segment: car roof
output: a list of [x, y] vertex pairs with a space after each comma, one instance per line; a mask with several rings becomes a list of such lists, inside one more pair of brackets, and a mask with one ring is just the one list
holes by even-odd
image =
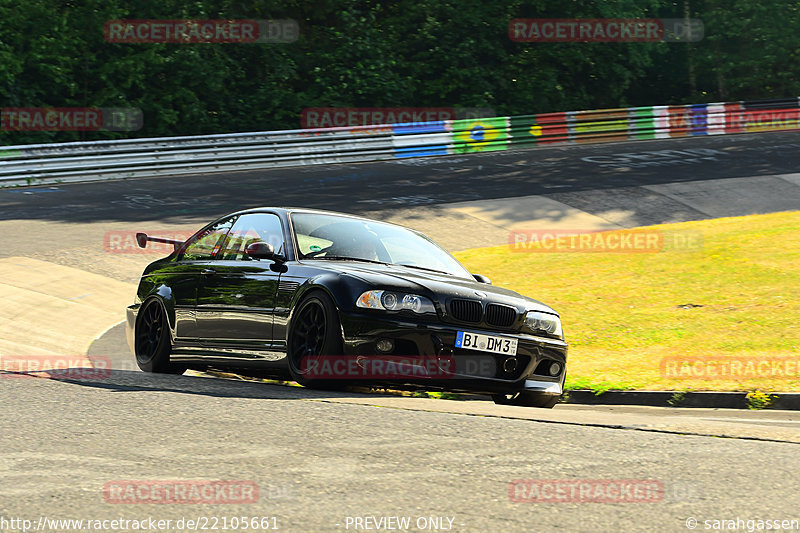
[[293, 213], [302, 213], [330, 215], [371, 222], [376, 222], [402, 228], [416, 234], [421, 236], [426, 239], [431, 240], [427, 235], [420, 231], [402, 224], [370, 218], [352, 214], [333, 211], [314, 209], [310, 208], [288, 207], [280, 207], [264, 206], [260, 207], [251, 208], [228, 214], [218, 220], [230, 216], [236, 216], [245, 214], [263, 212], [267, 211], [279, 214], [287, 217]]
[[308, 208], [292, 207], [278, 207], [265, 206], [259, 207], [251, 208], [226, 215], [227, 216], [261, 212], [268, 211], [276, 212], [285, 214], [298, 213], [303, 213], [329, 215], [345, 217], [362, 220], [380, 222], [397, 226], [398, 224], [369, 218], [348, 213]]

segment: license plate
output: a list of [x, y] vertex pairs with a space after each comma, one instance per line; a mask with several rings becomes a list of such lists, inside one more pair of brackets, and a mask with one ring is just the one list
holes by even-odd
[[457, 334], [455, 345], [456, 347], [506, 355], [516, 355], [518, 339], [503, 337], [472, 333], [460, 331]]

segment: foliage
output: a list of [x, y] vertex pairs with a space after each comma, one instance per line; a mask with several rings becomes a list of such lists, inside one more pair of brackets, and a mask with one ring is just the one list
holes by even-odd
[[[800, 93], [799, 4], [774, 0], [681, 0], [580, 0], [548, 3], [517, 0], [498, 2], [419, 0], [324, 0], [306, 3], [295, 0], [197, 0], [189, 3], [176, 0], [142, 0], [134, 4], [117, 0], [29, 0], [25, 2], [0, 1], [0, 107], [134, 107], [144, 111], [144, 128], [135, 132], [0, 132], [0, 143], [8, 145], [85, 139], [179, 135], [298, 128], [301, 110], [308, 107], [490, 107], [500, 116], [609, 107], [794, 96]], [[515, 18], [564, 18], [683, 17], [684, 11], [705, 23], [705, 39], [697, 43], [519, 43], [508, 38], [508, 23]], [[118, 19], [296, 19], [301, 29], [297, 42], [277, 44], [155, 44], [107, 43], [103, 35], [103, 22]]]
[[687, 395], [689, 391], [685, 390], [681, 390], [673, 393], [671, 397], [667, 401], [668, 405], [672, 407], [678, 407], [684, 402]]
[[747, 394], [746, 398], [748, 402], [748, 408], [752, 410], [758, 410], [771, 407], [778, 398], [779, 397], [757, 390]]
[[633, 388], [631, 385], [620, 381], [616, 382], [604, 381], [596, 381], [587, 377], [572, 377], [568, 374], [564, 388], [565, 391], [576, 390], [591, 390], [597, 397], [611, 390], [619, 391], [622, 390], [628, 390]]

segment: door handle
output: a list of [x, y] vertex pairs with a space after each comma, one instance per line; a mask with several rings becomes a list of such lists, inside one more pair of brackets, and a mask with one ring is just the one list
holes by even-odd
[[212, 269], [203, 269], [202, 271], [201, 269], [201, 274], [205, 276], [208, 276], [216, 274], [216, 271]]

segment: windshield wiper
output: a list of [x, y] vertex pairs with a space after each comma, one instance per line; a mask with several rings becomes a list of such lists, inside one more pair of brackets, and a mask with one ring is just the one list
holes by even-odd
[[340, 256], [323, 256], [319, 257], [303, 258], [309, 260], [342, 260], [363, 262], [386, 265], [390, 263], [380, 261], [361, 258], [356, 257]]
[[391, 263], [392, 265], [397, 266], [405, 267], [414, 269], [418, 269], [443, 274], [452, 275], [454, 274], [444, 271], [429, 268], [416, 265], [412, 265], [397, 263]]
[[325, 256], [320, 256], [305, 258], [302, 259], [307, 260], [342, 260], [364, 262], [369, 263], [403, 267], [423, 270], [431, 272], [449, 275], [454, 275], [448, 272], [429, 268], [415, 265], [411, 265], [396, 263], [392, 263], [355, 257], [341, 256]]

